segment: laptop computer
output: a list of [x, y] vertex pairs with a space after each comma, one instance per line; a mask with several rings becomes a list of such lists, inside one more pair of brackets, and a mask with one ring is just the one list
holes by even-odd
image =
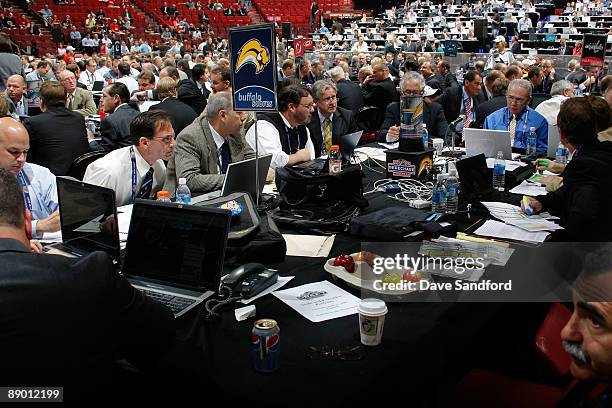
[[102, 92], [103, 90], [104, 85], [104, 81], [94, 81], [93, 85], [92, 86], [92, 92]]
[[464, 131], [466, 154], [469, 157], [483, 153], [488, 158], [495, 158], [498, 152], [503, 151], [504, 159], [508, 160], [512, 159], [512, 153], [510, 132], [506, 131], [483, 129], [477, 129], [469, 128]]
[[[337, 140], [342, 158], [344, 164], [349, 163], [354, 154], [354, 151], [360, 141], [363, 131], [358, 131], [340, 136]], [[317, 171], [321, 171], [325, 169], [327, 161], [327, 158], [320, 157], [313, 160], [295, 165], [297, 168]]]
[[548, 140], [547, 157], [555, 159], [556, 155], [556, 151], [560, 140], [559, 129], [557, 125], [550, 125], [549, 123], [548, 130]]
[[95, 251], [103, 251], [109, 254], [117, 264], [121, 260], [120, 243], [114, 190], [86, 183], [67, 177], [56, 177], [62, 237], [62, 243], [54, 244], [47, 247], [57, 250], [63, 255], [78, 257], [83, 256]]
[[137, 288], [143, 291], [153, 298], [169, 306], [178, 318], [211, 296], [218, 290], [230, 225], [230, 215], [229, 211], [208, 207], [194, 206], [137, 199], [133, 207], [122, 274]]

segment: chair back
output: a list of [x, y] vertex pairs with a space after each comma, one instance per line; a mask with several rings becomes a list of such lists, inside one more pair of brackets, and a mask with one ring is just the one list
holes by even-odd
[[88, 152], [76, 158], [68, 171], [67, 176], [69, 176], [82, 181], [86, 170], [88, 165], [94, 161], [106, 155], [107, 151], [91, 151], [93, 152]]
[[568, 372], [571, 361], [569, 354], [563, 349], [561, 336], [560, 335], [561, 331], [570, 318], [572, 313], [567, 307], [559, 303], [555, 303], [551, 307], [542, 324], [536, 334], [535, 339], [535, 343], [537, 351], [550, 367], [557, 375], [562, 376]]

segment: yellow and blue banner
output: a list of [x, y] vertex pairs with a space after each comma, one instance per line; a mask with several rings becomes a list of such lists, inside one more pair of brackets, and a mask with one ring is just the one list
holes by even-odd
[[242, 27], [237, 27], [229, 30], [230, 60], [230, 67], [232, 75], [233, 107], [235, 111], [277, 111], [276, 95], [277, 79], [277, 72], [274, 30], [273, 24], [261, 24]]

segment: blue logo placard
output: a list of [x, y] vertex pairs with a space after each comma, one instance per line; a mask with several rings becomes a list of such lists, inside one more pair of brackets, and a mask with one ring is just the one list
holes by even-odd
[[273, 24], [262, 24], [229, 29], [229, 42], [230, 48], [233, 97], [233, 108], [237, 111], [277, 111], [276, 90], [277, 81], [276, 76], [276, 56]]

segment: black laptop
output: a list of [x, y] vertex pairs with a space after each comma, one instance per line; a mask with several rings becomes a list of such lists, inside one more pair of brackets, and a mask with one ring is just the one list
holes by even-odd
[[177, 317], [182, 315], [211, 296], [218, 290], [230, 225], [230, 211], [202, 206], [194, 206], [137, 199], [133, 207], [122, 272], [134, 286], [153, 298], [169, 306]]
[[59, 204], [60, 220], [62, 236], [62, 243], [48, 246], [59, 251], [64, 255], [73, 256], [83, 256], [95, 251], [103, 251], [109, 254], [116, 263], [120, 262], [120, 243], [117, 219], [117, 212], [115, 202], [115, 192], [111, 189], [90, 184], [67, 177], [56, 177]]

